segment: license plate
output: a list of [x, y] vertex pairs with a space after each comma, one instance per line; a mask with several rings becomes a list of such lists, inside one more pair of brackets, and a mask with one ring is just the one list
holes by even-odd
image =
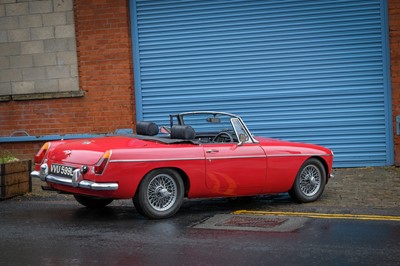
[[56, 164], [52, 164], [50, 168], [50, 172], [51, 174], [59, 176], [72, 178], [73, 174], [73, 172], [76, 168], [69, 166]]

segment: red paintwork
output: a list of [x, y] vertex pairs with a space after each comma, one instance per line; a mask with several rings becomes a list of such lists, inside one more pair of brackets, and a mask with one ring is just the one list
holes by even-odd
[[[333, 156], [331, 150], [315, 145], [287, 142], [264, 138], [256, 138], [260, 143], [238, 145], [233, 143], [187, 144], [165, 144], [157, 142], [141, 140], [130, 137], [108, 137], [86, 140], [76, 140], [52, 142], [45, 157], [49, 166], [54, 163], [78, 167], [85, 165], [89, 166], [89, 171], [83, 175], [84, 179], [96, 182], [116, 182], [120, 185], [117, 191], [97, 191], [61, 185], [47, 182], [49, 186], [57, 190], [78, 194], [120, 199], [133, 197], [140, 182], [145, 175], [156, 168], [173, 168], [178, 170], [183, 178], [187, 180], [187, 197], [192, 198], [231, 196], [239, 196], [286, 192], [292, 187], [297, 173], [304, 162], [311, 157], [318, 157], [326, 167], [327, 177], [331, 173]], [[107, 150], [112, 150], [112, 155], [103, 175], [97, 175], [90, 170]], [[36, 169], [38, 171], [41, 163], [36, 163]], [[67, 150], [72, 152], [69, 155], [65, 154]]]

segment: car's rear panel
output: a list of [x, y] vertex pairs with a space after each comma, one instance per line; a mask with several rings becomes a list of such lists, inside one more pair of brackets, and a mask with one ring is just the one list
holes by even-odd
[[[44, 161], [36, 164], [36, 170], [38, 171], [43, 162], [47, 164], [49, 174], [56, 177], [55, 180], [46, 180], [49, 186], [56, 190], [76, 194], [80, 194], [103, 197], [118, 198], [132, 198], [143, 176], [154, 169], [161, 168], [175, 168], [180, 169], [187, 174], [194, 177], [192, 185], [195, 191], [203, 190], [205, 185], [204, 182], [204, 153], [202, 148], [197, 145], [189, 144], [167, 144], [151, 141], [146, 141], [137, 139], [130, 137], [110, 137], [96, 139], [52, 142], [46, 154]], [[57, 179], [64, 180], [73, 177], [71, 173], [76, 169], [80, 169], [81, 179], [99, 184], [118, 184], [118, 190], [99, 190], [70, 185], [63, 182], [58, 182]], [[102, 158], [106, 153], [110, 153], [103, 172], [96, 174], [96, 168], [101, 162]]]

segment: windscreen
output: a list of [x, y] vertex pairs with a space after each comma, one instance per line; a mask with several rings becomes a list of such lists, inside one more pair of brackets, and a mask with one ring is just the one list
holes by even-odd
[[226, 115], [222, 115], [204, 114], [190, 114], [183, 116], [183, 120], [184, 124], [193, 127], [194, 130], [199, 133], [204, 132], [217, 132], [224, 131], [233, 130], [232, 125], [230, 120], [231, 116]]

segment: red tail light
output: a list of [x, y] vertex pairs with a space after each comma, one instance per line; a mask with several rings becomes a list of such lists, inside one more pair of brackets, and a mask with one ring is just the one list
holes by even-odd
[[94, 170], [95, 174], [101, 175], [104, 171], [108, 163], [111, 156], [111, 151], [109, 150], [105, 152], [100, 159], [96, 164], [94, 167]]
[[46, 142], [37, 153], [34, 158], [34, 162], [37, 164], [41, 164], [42, 163], [47, 152], [50, 147], [50, 142]]

